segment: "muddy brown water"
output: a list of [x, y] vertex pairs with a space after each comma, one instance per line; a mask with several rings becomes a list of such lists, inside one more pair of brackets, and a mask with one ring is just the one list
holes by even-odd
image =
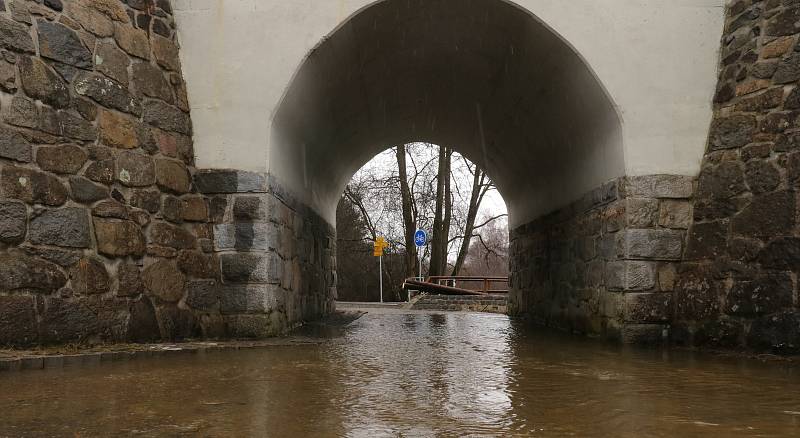
[[325, 338], [321, 343], [143, 359], [133, 361], [0, 374], [0, 436], [272, 436], [281, 437], [324, 436], [378, 437], [383, 436], [412, 436], [749, 437], [800, 436], [800, 369], [795, 365], [762, 362], [678, 351], [627, 349], [550, 332], [535, 331], [506, 316], [470, 313], [414, 313], [372, 311], [347, 327], [309, 327], [303, 335]]

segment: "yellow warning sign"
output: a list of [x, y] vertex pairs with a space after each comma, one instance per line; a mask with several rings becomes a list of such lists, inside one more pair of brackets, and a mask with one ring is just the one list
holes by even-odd
[[374, 252], [373, 250], [373, 255], [377, 257], [382, 256], [383, 254], [384, 249], [388, 247], [389, 243], [382, 237], [378, 237], [375, 241], [373, 246]]

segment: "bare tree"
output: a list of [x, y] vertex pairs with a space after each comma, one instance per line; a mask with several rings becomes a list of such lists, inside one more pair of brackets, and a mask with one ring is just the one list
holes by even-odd
[[[480, 216], [487, 193], [495, 188], [484, 171], [448, 147], [441, 147], [425, 143], [414, 143], [398, 146], [378, 155], [354, 175], [343, 195], [342, 203], [347, 202], [358, 217], [363, 231], [362, 239], [371, 251], [371, 242], [379, 236], [385, 237], [391, 244], [384, 257], [385, 285], [391, 284], [392, 292], [385, 297], [399, 298], [397, 291], [404, 277], [416, 276], [419, 255], [413, 239], [416, 228], [430, 230], [432, 237], [430, 244], [423, 249], [422, 256], [430, 261], [428, 275], [439, 275], [468, 273], [477, 266], [474, 253], [486, 243], [493, 266], [503, 263], [493, 255], [501, 251], [494, 249], [493, 244], [482, 240], [484, 234], [504, 225], [503, 221], [493, 222], [506, 215], [495, 212]], [[349, 278], [367, 277], [360, 280], [363, 284], [351, 281], [348, 287], [357, 287], [362, 290], [360, 298], [369, 287], [377, 287], [377, 261], [343, 253], [349, 246], [340, 245], [339, 260], [352, 259], [358, 263], [342, 263], [337, 268], [355, 270]], [[350, 246], [349, 250], [367, 251]], [[377, 298], [377, 291], [371, 296]]]
[[417, 252], [414, 240], [414, 234], [416, 231], [416, 211], [415, 204], [409, 184], [406, 161], [406, 145], [399, 145], [396, 149], [396, 155], [402, 204], [402, 210], [404, 229], [406, 277], [412, 277], [416, 275], [417, 269]]
[[447, 148], [439, 146], [438, 159], [438, 171], [436, 177], [436, 195], [431, 244], [431, 252], [429, 274], [433, 276], [443, 275], [446, 266], [447, 258], [447, 246], [449, 242], [449, 236], [450, 222], [452, 215], [452, 207], [450, 177], [451, 169], [450, 162], [451, 154]]

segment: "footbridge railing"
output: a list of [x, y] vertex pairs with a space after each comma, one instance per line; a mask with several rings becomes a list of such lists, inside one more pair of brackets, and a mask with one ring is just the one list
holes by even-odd
[[[414, 277], [405, 280], [403, 287], [404, 290], [424, 292], [437, 294], [456, 295], [473, 295], [508, 294], [508, 277], [490, 276], [431, 276], [426, 278]], [[504, 289], [496, 286], [505, 285]]]

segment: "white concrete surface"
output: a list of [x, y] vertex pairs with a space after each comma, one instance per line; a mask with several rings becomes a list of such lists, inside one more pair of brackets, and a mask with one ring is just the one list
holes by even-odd
[[[356, 169], [382, 148], [402, 139], [449, 142], [477, 162], [486, 164], [509, 205], [512, 227], [567, 203], [601, 183], [616, 176], [660, 173], [697, 174], [707, 136], [724, 14], [724, 0], [515, 0], [515, 4], [534, 15], [487, 33], [479, 25], [443, 24], [442, 30], [476, 29], [461, 36], [465, 46], [451, 44], [459, 35], [437, 33], [437, 25], [460, 15], [479, 23], [482, 17], [469, 17], [476, 11], [490, 21], [496, 12], [481, 13], [482, 4], [504, 4], [506, 0], [314, 0], [173, 0], [181, 47], [181, 57], [192, 107], [198, 167], [269, 171], [297, 191], [311, 205], [329, 219], [344, 183]], [[460, 72], [471, 71], [476, 77], [458, 77], [458, 89], [438, 96], [443, 103], [424, 102], [428, 114], [418, 112], [407, 120], [391, 119], [376, 131], [375, 115], [386, 114], [392, 100], [376, 101], [373, 93], [410, 89], [427, 80], [428, 88], [414, 90], [428, 96], [448, 83], [441, 66], [460, 62]], [[357, 13], [363, 18], [392, 2], [418, 13], [401, 24], [391, 16], [369, 16], [373, 27], [363, 22], [354, 36], [333, 33]], [[287, 114], [280, 129], [274, 123], [293, 79], [311, 50], [318, 46], [307, 84], [294, 83], [303, 93], [290, 94], [281, 112]], [[428, 52], [427, 63], [442, 62], [438, 69], [410, 68], [405, 76], [386, 74], [386, 63], [415, 63], [419, 47]], [[486, 94], [482, 67], [489, 65], [511, 69], [494, 94]], [[482, 147], [477, 139], [477, 105], [466, 104], [480, 100], [485, 136], [504, 145]], [[354, 78], [353, 62], [385, 64], [367, 71], [384, 75]], [[560, 93], [548, 99], [547, 112], [533, 99], [542, 88]], [[553, 70], [535, 79], [527, 76], [543, 61]], [[399, 102], [396, 115], [413, 114], [413, 102]], [[417, 42], [407, 29], [424, 29], [429, 39]], [[572, 47], [586, 66], [576, 65], [562, 47]], [[356, 83], [368, 88], [360, 97], [345, 88]], [[561, 38], [561, 48], [547, 39], [545, 28]], [[318, 72], [338, 72], [342, 77], [313, 77]], [[324, 111], [332, 104], [319, 99], [339, 99], [335, 111]], [[412, 57], [397, 42], [417, 47]], [[524, 97], [518, 106], [509, 106], [517, 94]], [[459, 6], [436, 12], [441, 3]], [[487, 47], [509, 50], [504, 53], [486, 52]], [[327, 38], [343, 43], [337, 46], [323, 43]], [[475, 89], [474, 99], [461, 98]], [[317, 86], [337, 84], [333, 90]], [[514, 114], [527, 114], [529, 119], [520, 119]], [[414, 118], [423, 118], [427, 129]], [[557, 76], [559, 62], [565, 67]], [[364, 59], [367, 53], [380, 58]]]

